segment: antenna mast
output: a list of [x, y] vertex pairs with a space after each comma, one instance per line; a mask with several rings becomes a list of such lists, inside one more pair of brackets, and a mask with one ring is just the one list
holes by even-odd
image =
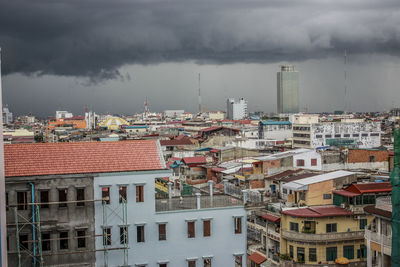
[[344, 113], [347, 113], [348, 106], [347, 105], [347, 73], [347, 51], [345, 48], [344, 55]]
[[202, 111], [202, 106], [201, 108], [202, 104], [201, 97], [200, 80], [200, 72], [198, 75], [198, 103], [199, 113], [203, 112]]

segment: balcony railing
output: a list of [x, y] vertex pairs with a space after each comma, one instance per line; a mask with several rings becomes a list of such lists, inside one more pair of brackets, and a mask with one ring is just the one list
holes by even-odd
[[243, 201], [227, 195], [216, 195], [212, 196], [206, 195], [208, 196], [200, 196], [200, 205], [198, 208], [197, 197], [195, 196], [189, 196], [181, 198], [176, 198], [176, 197], [169, 199], [170, 198], [164, 199], [156, 199], [156, 212], [173, 211], [196, 209], [222, 208], [227, 207], [244, 207]]
[[364, 231], [344, 232], [340, 232], [321, 234], [316, 234], [300, 233], [292, 231], [282, 230], [282, 237], [286, 239], [289, 239], [297, 241], [314, 242], [321, 242], [332, 241], [347, 240], [360, 239], [364, 239]]
[[[365, 230], [365, 237], [368, 241], [368, 239], [374, 242], [379, 244], [383, 244], [385, 247], [385, 254], [391, 252], [392, 242], [392, 238], [393, 237], [382, 234], [379, 234], [376, 232], [366, 229]], [[386, 251], [389, 250], [391, 251]]]

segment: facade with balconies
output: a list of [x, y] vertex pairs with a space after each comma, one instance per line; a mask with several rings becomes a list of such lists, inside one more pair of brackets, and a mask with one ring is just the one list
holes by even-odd
[[365, 237], [367, 248], [367, 266], [370, 267], [392, 266], [391, 262], [392, 242], [392, 229], [391, 225], [392, 211], [391, 197], [385, 197], [381, 198], [378, 198], [375, 205], [369, 205], [364, 208], [365, 212], [370, 214], [375, 217], [365, 230]]
[[359, 221], [351, 211], [330, 205], [299, 208], [288, 208], [282, 211], [281, 224], [281, 232], [280, 253], [282, 259], [294, 261], [299, 264], [312, 265], [322, 264], [327, 265], [334, 264], [337, 259], [343, 257], [347, 258], [350, 264], [354, 266], [365, 266], [366, 250], [364, 242], [364, 229], [360, 226]]

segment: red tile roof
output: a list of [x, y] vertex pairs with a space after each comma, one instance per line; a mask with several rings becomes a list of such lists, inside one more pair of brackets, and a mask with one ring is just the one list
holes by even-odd
[[269, 214], [264, 214], [262, 217], [263, 219], [276, 223], [280, 221], [280, 218]]
[[247, 258], [251, 261], [257, 264], [260, 264], [267, 260], [267, 258], [263, 255], [257, 251], [253, 253]]
[[344, 190], [355, 193], [360, 194], [372, 193], [376, 193], [391, 192], [392, 190], [391, 184], [388, 182], [381, 182], [379, 183], [369, 183], [353, 184], [348, 187]]
[[182, 139], [164, 140], [160, 140], [160, 144], [163, 146], [178, 146], [189, 145], [193, 145], [193, 144], [190, 140], [185, 138], [186, 139]]
[[206, 163], [206, 157], [186, 157], [181, 160], [187, 164], [196, 163]]
[[339, 195], [347, 197], [353, 197], [358, 196], [361, 194], [351, 192], [344, 190], [334, 190], [333, 193]]
[[165, 169], [163, 160], [160, 154], [159, 148], [156, 140], [137, 140], [133, 141], [105, 142], [54, 143], [14, 144], [4, 146], [5, 166], [5, 177], [27, 176], [61, 174], [97, 173], [148, 170], [158, 170]]
[[350, 211], [334, 206], [329, 205], [327, 206], [314, 206], [305, 208], [291, 209], [283, 211], [281, 213], [296, 217], [309, 218], [323, 217], [340, 216], [345, 216], [354, 214]]
[[223, 127], [216, 126], [212, 126], [212, 127], [205, 128], [200, 130], [200, 132], [208, 132], [215, 131], [223, 129]]
[[367, 214], [368, 213], [384, 217], [391, 219], [392, 217], [392, 212], [386, 210], [380, 209], [375, 207], [375, 205], [370, 205], [365, 207], [364, 206], [364, 210]]

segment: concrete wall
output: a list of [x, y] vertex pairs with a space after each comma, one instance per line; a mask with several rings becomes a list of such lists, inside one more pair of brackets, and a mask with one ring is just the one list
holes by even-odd
[[[297, 154], [293, 155], [293, 167], [305, 169], [314, 170], [321, 170], [322, 168], [321, 155], [317, 152], [314, 150], [313, 150], [299, 154]], [[304, 166], [297, 166], [297, 160], [304, 160]], [[311, 161], [312, 159], [316, 159], [317, 160], [317, 164], [314, 166], [311, 165]]]
[[[127, 208], [128, 212], [127, 217], [128, 224], [129, 246], [128, 252], [130, 265], [141, 264], [151, 267], [158, 267], [159, 262], [168, 262], [168, 266], [179, 267], [187, 267], [187, 258], [197, 258], [197, 266], [203, 266], [203, 257], [212, 257], [212, 266], [234, 266], [234, 254], [246, 254], [246, 210], [242, 207], [237, 207], [214, 209], [188, 210], [167, 212], [155, 212], [154, 183], [154, 178], [169, 176], [169, 171], [159, 172], [142, 172], [96, 177], [94, 183], [94, 193], [96, 197], [101, 197], [101, 186], [107, 186], [111, 188], [111, 202], [107, 208], [117, 212], [109, 217], [107, 224], [111, 225], [112, 241], [112, 247], [117, 248], [121, 247], [119, 240], [119, 227], [122, 223], [118, 215], [122, 211], [118, 199], [118, 185], [127, 185]], [[95, 203], [95, 216], [96, 234], [102, 234], [103, 218], [103, 208], [101, 203]], [[108, 252], [109, 266], [119, 266], [123, 264], [123, 250], [113, 250]], [[202, 219], [211, 219], [211, 237], [203, 237], [202, 231]], [[136, 203], [135, 187], [138, 183], [144, 186], [144, 202]], [[158, 241], [158, 226], [161, 222], [166, 223], [167, 241]], [[242, 234], [234, 234], [234, 223], [233, 216], [242, 216]], [[136, 229], [137, 225], [144, 225], [145, 233], [145, 242], [137, 243]], [[187, 238], [187, 220], [195, 220], [195, 238]], [[96, 266], [104, 266], [104, 253], [96, 252]], [[100, 237], [96, 242], [96, 248], [103, 249], [103, 243]]]
[[[68, 203], [66, 207], [61, 207], [57, 204], [48, 206], [50, 208], [40, 208], [40, 224], [42, 233], [50, 233], [50, 239], [58, 239], [60, 231], [68, 231], [68, 250], [60, 250], [59, 245], [59, 240], [50, 240], [51, 251], [43, 251], [43, 257], [45, 266], [59, 266], [60, 263], [68, 263], [83, 266], [94, 266], [94, 252], [89, 252], [81, 253], [86, 250], [91, 251], [94, 249], [94, 206], [93, 201], [89, 201], [82, 207], [76, 205], [76, 203]], [[40, 190], [49, 190], [49, 202], [59, 202], [58, 189], [68, 189], [67, 200], [72, 201], [76, 200], [76, 188], [85, 188], [85, 200], [93, 200], [93, 176], [88, 176], [77, 175], [59, 176], [28, 177], [14, 178], [6, 178], [6, 192], [8, 193], [9, 205], [15, 205], [17, 202], [17, 192], [22, 191], [28, 192], [28, 199], [31, 203], [31, 187], [28, 182], [32, 182], [35, 186], [35, 202], [40, 202]], [[9, 240], [9, 266], [17, 266], [16, 241], [16, 232], [13, 208], [9, 208], [7, 212], [7, 224], [11, 224], [7, 229], [7, 233]], [[77, 248], [77, 239], [73, 239], [76, 235], [77, 229], [85, 229], [87, 237], [86, 240], [86, 248]], [[18, 214], [28, 219], [32, 218], [31, 206], [26, 210], [18, 210]], [[29, 240], [32, 240], [32, 226], [27, 224], [20, 233], [29, 234]], [[22, 266], [25, 266], [33, 260], [23, 252], [22, 257], [23, 262]], [[19, 217], [19, 222], [23, 224], [23, 219]], [[32, 248], [32, 242], [29, 247]]]

